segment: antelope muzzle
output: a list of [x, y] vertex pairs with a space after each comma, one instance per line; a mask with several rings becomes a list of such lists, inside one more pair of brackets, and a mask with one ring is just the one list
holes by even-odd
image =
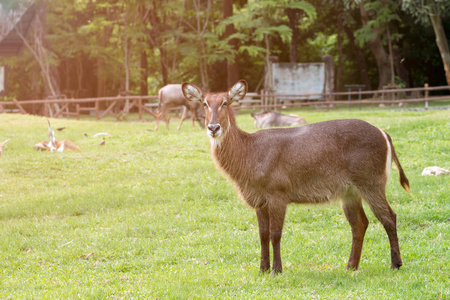
[[207, 132], [208, 136], [213, 137], [211, 138], [216, 138], [220, 136], [222, 132], [222, 128], [221, 128], [220, 124], [216, 123], [217, 124], [213, 124], [209, 123], [207, 127]]

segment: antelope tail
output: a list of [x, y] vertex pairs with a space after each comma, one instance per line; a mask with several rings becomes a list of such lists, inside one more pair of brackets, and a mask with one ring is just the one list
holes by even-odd
[[411, 193], [409, 181], [403, 169], [397, 156], [391, 139], [389, 135], [386, 133], [387, 136], [391, 147], [391, 151], [393, 160], [395, 163], [399, 172], [399, 181], [402, 187], [411, 195]]

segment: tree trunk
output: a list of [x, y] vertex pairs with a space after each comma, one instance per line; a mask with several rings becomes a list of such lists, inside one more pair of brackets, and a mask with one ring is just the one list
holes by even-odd
[[448, 42], [442, 25], [442, 21], [439, 14], [430, 13], [430, 17], [436, 37], [436, 43], [439, 49], [443, 63], [444, 67], [447, 84], [450, 85], [450, 54]]
[[337, 37], [338, 59], [338, 63], [336, 81], [336, 90], [338, 91], [342, 91], [343, 73], [343, 53], [342, 49], [343, 31], [343, 23], [342, 12], [340, 11], [338, 16], [337, 19]]
[[272, 90], [273, 87], [272, 82], [272, 68], [270, 58], [270, 46], [269, 39], [267, 34], [264, 34], [264, 39], [266, 48], [265, 65], [264, 87], [264, 90], [269, 91], [267, 90]]
[[[209, 78], [208, 67], [208, 63], [206, 58], [204, 58], [204, 54], [202, 50], [201, 51], [201, 57], [199, 61], [200, 72], [202, 88], [204, 90], [209, 90]], [[203, 41], [202, 43], [201, 41], [200, 45], [204, 45]], [[201, 49], [204, 49], [202, 46]]]
[[298, 58], [298, 53], [297, 48], [299, 37], [299, 30], [297, 25], [298, 23], [298, 14], [299, 10], [297, 9], [293, 9], [289, 8], [285, 10], [287, 15], [289, 19], [289, 26], [292, 32], [292, 37], [291, 39], [289, 57], [290, 63], [296, 63]]
[[[143, 46], [147, 41], [147, 37], [142, 37], [138, 40], [140, 40], [140, 46], [142, 50], [140, 52], [140, 96], [144, 96], [148, 95], [148, 63], [147, 52]], [[144, 27], [145, 36], [148, 36], [148, 25], [147, 27], [149, 21], [148, 16], [148, 11], [145, 7], [145, 3], [138, 6], [139, 15], [141, 19], [142, 23]]]
[[[227, 61], [227, 86], [229, 87], [235, 84], [240, 78], [240, 74], [239, 59], [238, 55], [234, 55], [234, 61]], [[233, 15], [233, 0], [223, 0], [223, 15], [224, 19]], [[235, 29], [233, 24], [229, 24], [226, 28], [224, 37], [225, 39], [235, 33]], [[238, 50], [238, 39], [230, 39], [229, 43], [234, 51]]]
[[168, 84], [168, 67], [166, 50], [161, 39], [160, 34], [166, 26], [166, 16], [165, 11], [161, 17], [156, 13], [161, 10], [162, 1], [151, 1], [151, 6], [148, 12], [148, 20], [152, 28], [146, 31], [148, 40], [148, 49], [158, 49], [160, 53], [160, 60], [162, 79], [162, 85], [164, 86]]
[[368, 75], [368, 68], [363, 54], [362, 51], [359, 46], [355, 43], [355, 39], [353, 33], [348, 27], [344, 25], [343, 28], [348, 38], [350, 44], [354, 52], [359, 68], [360, 77], [362, 81], [362, 83], [366, 86], [366, 90], [371, 90], [371, 84], [370, 79]]
[[410, 78], [408, 70], [402, 62], [402, 58], [399, 52], [394, 48], [393, 51], [393, 56], [395, 71], [397, 75], [398, 75], [401, 81], [405, 83], [405, 87], [410, 87], [411, 85]]
[[163, 86], [167, 85], [168, 83], [168, 71], [166, 61], [166, 51], [162, 46], [158, 49], [160, 50], [160, 56], [161, 70], [162, 74]]
[[41, 99], [42, 95], [41, 94], [40, 87], [40, 83], [39, 79], [40, 79], [39, 75], [42, 74], [42, 73], [38, 65], [36, 65], [32, 67], [32, 83], [31, 83], [32, 95], [31, 99]]
[[[385, 50], [382, 44], [380, 34], [381, 36], [381, 28], [377, 27], [373, 27], [374, 34], [374, 38], [367, 42], [367, 46], [374, 56], [377, 63], [378, 74], [379, 76], [378, 89], [381, 89], [389, 83], [391, 78], [391, 73], [390, 69], [389, 56]], [[370, 20], [369, 15], [367, 11], [364, 6], [364, 2], [360, 2], [360, 10], [362, 22], [365, 27]]]
[[[332, 56], [330, 55], [326, 55], [322, 56], [322, 58], [325, 63], [325, 88], [324, 93], [329, 94], [335, 92], [334, 81], [335, 76], [334, 75], [334, 60]], [[335, 100], [334, 96], [327, 95], [327, 101], [333, 101]]]
[[48, 42], [46, 41], [45, 18], [47, 9], [45, 5], [41, 5], [37, 12], [36, 17], [34, 21], [34, 49], [27, 43], [25, 37], [23, 37], [25, 44], [29, 50], [33, 53], [39, 64], [41, 68], [45, 90], [46, 96], [56, 96], [60, 94], [59, 86], [57, 78], [56, 68], [50, 65], [48, 52], [46, 46], [48, 47]]
[[[102, 97], [106, 95], [105, 90], [106, 88], [104, 76], [101, 75], [103, 71], [104, 66], [104, 62], [102, 58], [100, 56], [98, 57], [97, 58], [97, 97]], [[82, 88], [80, 87], [82, 86], [78, 86], [78, 89]], [[102, 104], [105, 102], [101, 102]]]
[[[59, 80], [57, 68], [51, 65], [47, 48], [50, 45], [46, 41], [45, 19], [46, 13], [46, 5], [42, 4], [38, 9], [32, 27], [34, 31], [34, 48], [29, 44], [27, 40], [15, 26], [16, 32], [23, 42], [25, 46], [29, 49], [39, 65], [41, 72], [44, 85], [44, 92], [46, 97], [51, 96], [57, 97], [56, 96], [60, 95]], [[49, 115], [47, 116], [53, 117], [53, 111], [49, 104], [47, 107], [43, 107], [43, 111], [46, 112], [48, 107]], [[54, 104], [55, 110], [59, 109], [59, 104]]]
[[148, 83], [147, 79], [148, 75], [148, 62], [147, 55], [145, 51], [142, 51], [140, 55], [140, 95], [144, 96], [148, 95]]

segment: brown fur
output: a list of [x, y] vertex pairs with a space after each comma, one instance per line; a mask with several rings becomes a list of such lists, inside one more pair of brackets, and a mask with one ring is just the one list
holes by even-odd
[[[63, 143], [64, 145], [64, 150], [69, 150], [81, 152], [81, 150], [77, 145], [72, 142], [68, 140], [64, 140], [66, 141], [56, 141], [56, 148], [55, 150], [60, 148]], [[39, 150], [45, 151], [46, 150], [51, 151], [52, 148], [50, 144], [50, 141], [44, 141], [39, 143], [38, 143], [33, 146], [34, 149]]]
[[195, 121], [198, 120], [201, 126], [204, 127], [204, 118], [203, 111], [200, 104], [194, 102], [190, 102], [185, 99], [182, 93], [180, 84], [169, 84], [160, 89], [158, 93], [159, 102], [158, 103], [158, 111], [156, 121], [156, 125], [155, 130], [158, 130], [159, 126], [159, 122], [162, 117], [164, 118], [166, 125], [168, 131], [169, 129], [169, 118], [167, 114], [167, 110], [173, 107], [178, 107], [185, 106], [179, 125], [177, 129], [179, 130], [183, 122], [187, 117], [187, 110], [190, 110], [191, 114], [193, 128], [195, 128]]
[[391, 268], [399, 268], [402, 264], [396, 228], [396, 215], [386, 200], [385, 188], [388, 177], [386, 168], [388, 156], [388, 142], [392, 158], [398, 167], [402, 186], [409, 191], [409, 183], [399, 162], [390, 138], [377, 128], [364, 121], [352, 119], [321, 122], [300, 127], [261, 130], [251, 134], [244, 132], [237, 127], [231, 103], [244, 98], [248, 85], [242, 80], [232, 87], [228, 93], [204, 94], [199, 88], [187, 83], [183, 84], [183, 93], [188, 100], [202, 102], [205, 107], [205, 114], [213, 159], [218, 167], [225, 172], [236, 185], [239, 192], [248, 205], [255, 209], [258, 221], [261, 246], [261, 262], [260, 269], [264, 272], [270, 270], [270, 255], [269, 246], [271, 241], [273, 250], [273, 273], [282, 272], [280, 244], [286, 208], [289, 203], [321, 203], [341, 198], [342, 207], [352, 230], [352, 248], [347, 268], [356, 270], [359, 266], [364, 236], [368, 223], [360, 200], [365, 199], [373, 212], [383, 225], [389, 238], [391, 250]]

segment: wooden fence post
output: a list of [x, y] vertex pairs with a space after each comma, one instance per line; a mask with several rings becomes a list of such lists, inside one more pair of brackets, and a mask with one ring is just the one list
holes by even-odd
[[97, 99], [95, 102], [95, 110], [96, 120], [99, 120], [99, 102]]
[[139, 98], [138, 101], [138, 109], [139, 119], [141, 123], [142, 121], [142, 98]]
[[80, 104], [76, 104], [76, 112], [77, 120], [80, 120]]
[[428, 110], [428, 99], [427, 101], [429, 94], [429, 90], [428, 92], [429, 84], [427, 83], [424, 84], [425, 91], [424, 96], [426, 100], [425, 101], [425, 109]]
[[23, 114], [27, 114], [27, 112], [25, 110], [18, 101], [14, 98], [13, 101], [16, 106], [17, 107], [18, 107], [22, 115]]

